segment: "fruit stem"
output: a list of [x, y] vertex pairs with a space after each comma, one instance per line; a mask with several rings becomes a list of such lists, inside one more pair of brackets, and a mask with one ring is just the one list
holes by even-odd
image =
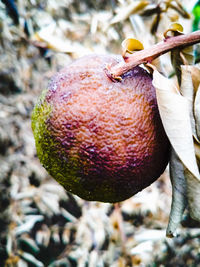
[[177, 36], [171, 36], [164, 39], [163, 41], [143, 50], [136, 52], [135, 52], [131, 55], [125, 58], [124, 57], [124, 62], [122, 62], [114, 66], [107, 67], [107, 71], [112, 78], [118, 80], [119, 80], [121, 75], [122, 75], [134, 67], [143, 63], [150, 63], [156, 58], [174, 49], [180, 48], [184, 48], [184, 47], [193, 45], [200, 42], [200, 30], [188, 34], [184, 34]]

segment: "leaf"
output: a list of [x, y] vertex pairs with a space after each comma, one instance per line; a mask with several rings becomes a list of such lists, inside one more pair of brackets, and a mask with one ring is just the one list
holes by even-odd
[[[197, 90], [196, 96], [194, 102], [195, 91], [192, 79], [191, 70], [195, 71], [197, 69], [193, 66], [181, 66], [182, 74], [181, 88], [181, 92], [183, 96], [187, 98], [189, 105], [191, 122], [192, 132], [193, 130], [193, 135], [199, 143], [199, 139], [200, 135], [198, 135], [200, 132], [200, 97], [199, 90]], [[200, 183], [189, 170], [185, 169], [185, 175], [187, 182], [187, 193], [190, 211], [190, 214], [193, 219], [200, 220], [200, 202], [199, 198], [200, 188]], [[195, 153], [197, 157], [197, 152], [195, 148]], [[195, 145], [199, 147], [199, 144]], [[198, 163], [200, 162], [197, 159]]]
[[192, 11], [192, 14], [194, 15], [193, 26], [192, 24], [193, 28], [193, 31], [199, 30], [200, 14], [200, 2], [198, 1], [195, 5]]
[[191, 46], [181, 50], [176, 50], [171, 52], [171, 56], [176, 73], [179, 83], [180, 87], [181, 85], [181, 81], [182, 77], [181, 72], [181, 66], [183, 65], [192, 64], [194, 63], [193, 46]]
[[16, 4], [15, 1], [2, 0], [3, 3], [5, 4], [8, 15], [13, 19], [13, 22], [17, 25], [19, 25], [20, 17], [18, 9]]
[[141, 1], [134, 1], [129, 5], [125, 7], [120, 9], [118, 14], [111, 20], [110, 24], [114, 24], [125, 20], [129, 18], [129, 16], [138, 12], [141, 10], [142, 10], [150, 3], [147, 1], [143, 0]]
[[31, 254], [26, 252], [20, 251], [19, 253], [22, 258], [26, 261], [34, 266], [41, 267], [43, 267], [44, 266], [42, 262], [38, 260]]
[[[174, 68], [178, 81], [179, 85], [181, 84], [181, 65], [185, 64], [184, 63], [184, 58], [180, 56], [182, 55], [180, 54], [181, 50], [179, 49], [173, 49], [175, 50], [171, 51], [171, 62]], [[181, 35], [183, 31], [183, 28], [181, 24], [177, 23], [172, 23], [169, 28], [169, 29], [166, 30], [163, 35], [164, 35], [165, 38], [168, 38], [168, 33], [171, 32], [173, 37], [174, 36]]]
[[56, 267], [60, 266], [65, 267], [71, 266], [71, 265], [68, 259], [67, 258], [66, 256], [65, 258], [59, 259], [54, 261], [47, 266], [50, 267]]
[[171, 8], [178, 12], [182, 17], [186, 19], [190, 19], [190, 15], [184, 8], [180, 2], [176, 0], [175, 3], [176, 1], [176, 5], [172, 3], [171, 2], [170, 0], [169, 7]]
[[17, 241], [19, 241], [20, 247], [26, 247], [31, 254], [35, 254], [39, 252], [39, 250], [40, 250], [35, 241], [36, 240], [29, 238], [31, 237], [25, 236], [23, 238], [23, 236]]
[[200, 220], [200, 200], [199, 196], [200, 190], [200, 177], [196, 159], [194, 145], [193, 141], [191, 124], [190, 119], [190, 112], [189, 108], [188, 101], [185, 97], [181, 96], [179, 92], [172, 81], [167, 79], [155, 70], [153, 74], [153, 83], [156, 89], [157, 99], [160, 113], [163, 124], [168, 137], [176, 153], [184, 165], [185, 169], [185, 176], [187, 184], [187, 194], [190, 211], [192, 218]]
[[159, 5], [153, 4], [149, 4], [140, 14], [141, 16], [145, 16], [146, 17], [151, 16], [155, 14], [157, 14], [161, 12], [161, 9]]
[[186, 47], [183, 49], [181, 51], [184, 57], [184, 60], [185, 58], [187, 64], [192, 65], [193, 65], [195, 60], [194, 57], [194, 48], [193, 46], [190, 46]]
[[65, 219], [66, 218], [68, 221], [75, 223], [77, 220], [77, 218], [75, 217], [65, 209], [63, 208], [61, 208], [61, 213]]
[[194, 103], [194, 88], [191, 74], [191, 70], [190, 66], [186, 65], [182, 65], [181, 68], [181, 86], [180, 91], [184, 97], [188, 100], [188, 104], [189, 108], [191, 125], [192, 129], [193, 136], [194, 136], [196, 140], [198, 140], [195, 123], [194, 112], [194, 107], [193, 109]]
[[200, 168], [200, 145], [195, 139], [194, 141], [195, 153], [198, 165]]
[[172, 185], [172, 201], [170, 215], [166, 233], [167, 237], [174, 237], [175, 235], [176, 230], [180, 223], [181, 222], [183, 213], [185, 209], [187, 203], [186, 190], [186, 181], [184, 175], [184, 167], [173, 148], [172, 148], [170, 160], [170, 177]]
[[31, 37], [31, 42], [38, 47], [47, 48], [57, 52], [68, 53], [76, 53], [80, 51], [82, 49], [84, 53], [88, 53], [88, 49], [87, 48], [83, 49], [83, 46], [79, 43], [74, 41], [74, 42], [70, 41], [70, 39], [66, 37], [65, 31], [67, 30], [67, 25], [63, 25], [61, 28], [61, 25], [57, 25], [54, 21], [46, 26], [43, 27], [38, 31]]
[[154, 18], [151, 26], [151, 30], [150, 31], [153, 36], [157, 31], [161, 18], [162, 18], [161, 13], [158, 13]]
[[143, 50], [144, 48], [143, 44], [138, 40], [133, 38], [126, 38], [122, 43], [122, 48], [123, 50], [122, 55], [124, 56], [126, 53], [127, 52], [131, 54], [135, 51]]
[[192, 173], [187, 169], [185, 171], [185, 175], [187, 182], [187, 194], [189, 206], [190, 214], [190, 216], [194, 219], [198, 221], [200, 221], [200, 183]]
[[196, 95], [194, 105], [194, 113], [196, 125], [196, 133], [197, 131], [198, 140], [200, 140], [200, 85], [199, 85]]
[[160, 57], [155, 58], [154, 60], [152, 60], [150, 64], [148, 63], [144, 65], [148, 68], [148, 64], [149, 66], [149, 70], [151, 74], [152, 72], [152, 65], [156, 67], [157, 71], [158, 71], [163, 74], [165, 73], [165, 72], [161, 59], [160, 61]]
[[192, 173], [193, 173], [197, 180], [200, 180], [199, 172], [196, 161], [195, 154], [192, 132], [190, 121], [188, 102], [180, 93], [173, 82], [162, 75], [156, 70], [154, 70], [153, 77], [153, 84], [156, 89], [157, 100], [160, 114], [162, 121], [164, 127], [167, 135], [176, 153], [187, 169]]
[[178, 81], [179, 85], [181, 84], [181, 70], [180, 66], [183, 65], [183, 60], [180, 56], [180, 51], [177, 49], [173, 50], [175, 51], [171, 51], [171, 62], [174, 68]]
[[194, 62], [193, 46], [190, 46], [181, 50], [180, 49], [176, 49], [172, 51], [171, 52], [171, 61], [176, 73], [178, 80], [180, 86], [181, 84], [181, 66], [184, 65], [193, 64]]
[[175, 22], [171, 24], [169, 28], [165, 31], [163, 35], [164, 35], [165, 38], [169, 37], [167, 33], [171, 32], [174, 33], [178, 33], [182, 34], [183, 33], [183, 29], [182, 25], [176, 22]]
[[[194, 63], [194, 55], [193, 46], [190, 46], [183, 49], [175, 49], [171, 51], [171, 61], [174, 68], [175, 72], [176, 73], [179, 85], [181, 85], [181, 65], [195, 64]], [[169, 38], [168, 33], [171, 32], [173, 36], [181, 35], [183, 33], [183, 29], [182, 25], [176, 22], [170, 25], [169, 29], [166, 30], [163, 35], [164, 35], [165, 38]]]
[[191, 69], [191, 73], [194, 89], [195, 93], [196, 93], [200, 84], [200, 66], [198, 65], [194, 65], [196, 66], [192, 66], [188, 67]]
[[144, 36], [146, 36], [150, 34], [148, 33], [147, 32], [145, 28], [145, 23], [143, 19], [140, 15], [136, 14], [132, 15], [134, 16], [130, 16], [130, 22], [133, 29], [134, 35], [137, 39], [140, 38], [143, 40], [144, 40]]
[[149, 241], [153, 242], [158, 241], [164, 239], [165, 239], [165, 234], [164, 230], [160, 229], [161, 230], [157, 229], [149, 229], [143, 228], [143, 229], [134, 234], [134, 240], [138, 242], [139, 243], [147, 241]]
[[41, 221], [45, 218], [41, 215], [28, 215], [26, 216], [25, 217], [25, 222], [24, 222], [15, 229], [16, 236], [17, 235], [19, 235], [25, 232], [29, 232], [32, 229], [36, 222]]
[[[187, 72], [190, 72], [191, 77], [193, 85], [193, 106], [191, 107], [193, 114], [193, 123], [192, 127], [194, 132], [194, 127], [195, 129], [196, 135], [194, 135], [197, 142], [200, 143], [200, 89], [199, 91], [200, 83], [200, 69], [198, 65], [194, 65], [196, 66], [189, 66], [185, 67], [187, 70]], [[184, 86], [185, 90], [187, 90], [188, 92], [189, 87], [189, 83]], [[183, 76], [183, 79], [187, 79], [185, 77], [188, 74], [184, 72], [182, 76]]]
[[51, 236], [51, 231], [47, 225], [45, 224], [43, 224], [43, 226], [41, 230], [36, 231], [35, 240], [38, 245], [39, 246], [48, 247], [50, 243], [51, 239], [50, 240]]

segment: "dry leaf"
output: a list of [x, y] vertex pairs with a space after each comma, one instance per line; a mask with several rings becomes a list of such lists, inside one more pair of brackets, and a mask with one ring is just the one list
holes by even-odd
[[194, 88], [195, 92], [196, 93], [198, 89], [200, 82], [200, 67], [197, 63], [197, 65], [188, 67], [191, 69], [191, 74]]
[[198, 165], [200, 168], [200, 145], [195, 139], [194, 141], [195, 153]]
[[[194, 57], [193, 46], [190, 46], [183, 49], [175, 49], [171, 51], [171, 61], [177, 76], [178, 82], [180, 86], [182, 77], [181, 72], [181, 66], [183, 65], [194, 64]], [[183, 32], [183, 28], [181, 24], [176, 22], [170, 25], [169, 29], [166, 30], [163, 35], [164, 35], [165, 38], [169, 37], [168, 34], [170, 31], [173, 37], [174, 36], [181, 35]]]
[[186, 19], [190, 19], [190, 14], [187, 12], [179, 1], [175, 0], [176, 4], [173, 3], [173, 1], [169, 1], [169, 6], [172, 10], [173, 9], [179, 13], [182, 17]]
[[200, 139], [200, 86], [199, 86], [197, 91], [194, 103], [194, 113], [196, 124], [196, 130], [198, 138], [199, 141]]
[[22, 258], [23, 259], [29, 263], [36, 266], [40, 267], [44, 267], [44, 264], [40, 261], [35, 258], [37, 257], [35, 257], [31, 254], [26, 252], [20, 251], [19, 250], [19, 254]]
[[138, 12], [146, 7], [149, 3], [148, 1], [143, 0], [141, 1], [134, 1], [129, 5], [125, 7], [120, 9], [118, 14], [111, 20], [110, 24], [114, 24], [125, 20], [129, 18], [129, 16]]
[[126, 50], [127, 52], [132, 53], [135, 51], [143, 50], [144, 48], [143, 44], [138, 40], [133, 38], [126, 38], [122, 43], [122, 48]]
[[185, 171], [185, 175], [187, 182], [187, 194], [189, 206], [190, 212], [190, 216], [194, 219], [198, 221], [200, 221], [200, 187], [200, 183], [192, 173], [187, 169]]
[[122, 56], [125, 56], [126, 53], [130, 53], [131, 54], [135, 51], [143, 50], [144, 48], [143, 44], [138, 40], [133, 38], [126, 38], [122, 43]]
[[90, 52], [91, 51], [86, 48], [85, 48], [78, 42], [72, 42], [66, 35], [67, 28], [67, 24], [65, 23], [61, 23], [61, 21], [58, 25], [54, 22], [52, 22], [52, 23], [48, 25], [43, 27], [31, 37], [32, 42], [39, 46], [41, 46], [52, 50], [57, 52], [68, 53], [72, 53], [76, 54], [77, 53], [81, 53], [85, 54]]
[[186, 62], [186, 64], [192, 65], [192, 63], [193, 65], [195, 61], [194, 56], [194, 51], [193, 46], [188, 46], [181, 50], [182, 55], [184, 58]]
[[155, 14], [157, 14], [161, 12], [161, 9], [159, 5], [155, 4], [149, 4], [142, 12], [140, 15], [146, 17], [151, 16]]
[[200, 192], [200, 177], [196, 159], [195, 154], [194, 144], [192, 134], [192, 129], [190, 119], [190, 111], [188, 101], [185, 97], [181, 96], [178, 90], [175, 90], [173, 82], [162, 76], [159, 72], [155, 70], [153, 76], [153, 83], [156, 89], [157, 99], [160, 113], [165, 130], [172, 145], [176, 153], [184, 165], [185, 169], [185, 176], [187, 184], [187, 194], [191, 217], [195, 219], [200, 221], [200, 214], [199, 197], [198, 193]]
[[161, 75], [156, 69], [153, 74], [153, 85], [155, 86], [159, 110], [164, 127], [168, 137], [175, 151], [185, 166], [192, 173], [196, 176], [196, 179], [200, 180], [199, 171], [196, 162], [192, 133], [191, 125], [190, 123], [189, 108], [187, 99], [182, 96], [181, 95], [173, 82]]
[[157, 31], [159, 24], [162, 18], [161, 13], [158, 13], [154, 18], [151, 26], [151, 30], [150, 31], [152, 35], [155, 35]]
[[186, 65], [182, 65], [181, 68], [181, 86], [180, 90], [182, 94], [188, 101], [190, 116], [192, 131], [193, 135], [197, 141], [198, 140], [197, 133], [196, 135], [196, 130], [194, 114], [194, 107], [193, 109], [194, 103], [194, 88], [191, 74], [191, 70], [190, 66]]
[[164, 33], [165, 34], [163, 34], [166, 39], [168, 36], [168, 34], [166, 33], [171, 32], [173, 33], [173, 35], [177, 33], [183, 34], [181, 33], [183, 33], [183, 29], [182, 25], [176, 22], [172, 23], [169, 27]]
[[[200, 143], [199, 138], [200, 140], [200, 112], [199, 114], [200, 106], [200, 89], [199, 91], [200, 83], [200, 69], [198, 65], [192, 66], [186, 65], [188, 66], [182, 66], [182, 83], [184, 83], [181, 87], [181, 91], [184, 96], [190, 101], [190, 109], [192, 114], [193, 112], [192, 124], [193, 132], [195, 139], [198, 143]], [[192, 78], [192, 84], [191, 86], [191, 80]], [[193, 91], [192, 91], [192, 87], [193, 85]]]
[[172, 185], [172, 201], [170, 215], [167, 229], [166, 234], [169, 237], [174, 237], [176, 232], [176, 230], [180, 223], [182, 219], [182, 216], [186, 206], [187, 201], [186, 192], [186, 181], [184, 175], [184, 167], [182, 163], [176, 154], [176, 153], [173, 148], [172, 148], [170, 160], [170, 177]]
[[176, 73], [179, 84], [180, 86], [181, 84], [181, 78], [182, 80], [181, 71], [181, 66], [184, 65], [192, 64], [194, 63], [193, 46], [188, 46], [190, 47], [185, 48], [181, 50], [182, 49], [176, 49], [172, 51], [171, 52], [171, 61]]

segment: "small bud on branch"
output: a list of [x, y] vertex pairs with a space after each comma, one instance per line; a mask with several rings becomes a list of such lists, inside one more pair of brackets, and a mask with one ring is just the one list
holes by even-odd
[[118, 79], [121, 75], [125, 73], [134, 67], [143, 63], [150, 63], [155, 59], [163, 54], [164, 54], [174, 49], [180, 48], [184, 48], [184, 47], [193, 45], [200, 42], [200, 30], [198, 31], [173, 37], [169, 37], [165, 39], [163, 41], [143, 50], [136, 52], [125, 59], [125, 61], [114, 66], [108, 67], [108, 71], [113, 79]]

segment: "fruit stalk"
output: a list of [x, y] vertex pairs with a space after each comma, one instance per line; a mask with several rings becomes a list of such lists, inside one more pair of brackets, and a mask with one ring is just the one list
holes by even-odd
[[178, 36], [168, 37], [163, 40], [163, 41], [143, 50], [136, 52], [129, 56], [123, 59], [125, 61], [109, 68], [108, 69], [112, 78], [115, 79], [122, 75], [134, 67], [141, 64], [146, 63], [150, 63], [155, 59], [163, 54], [175, 49], [193, 45], [200, 42], [200, 30], [187, 34], [180, 35]]

